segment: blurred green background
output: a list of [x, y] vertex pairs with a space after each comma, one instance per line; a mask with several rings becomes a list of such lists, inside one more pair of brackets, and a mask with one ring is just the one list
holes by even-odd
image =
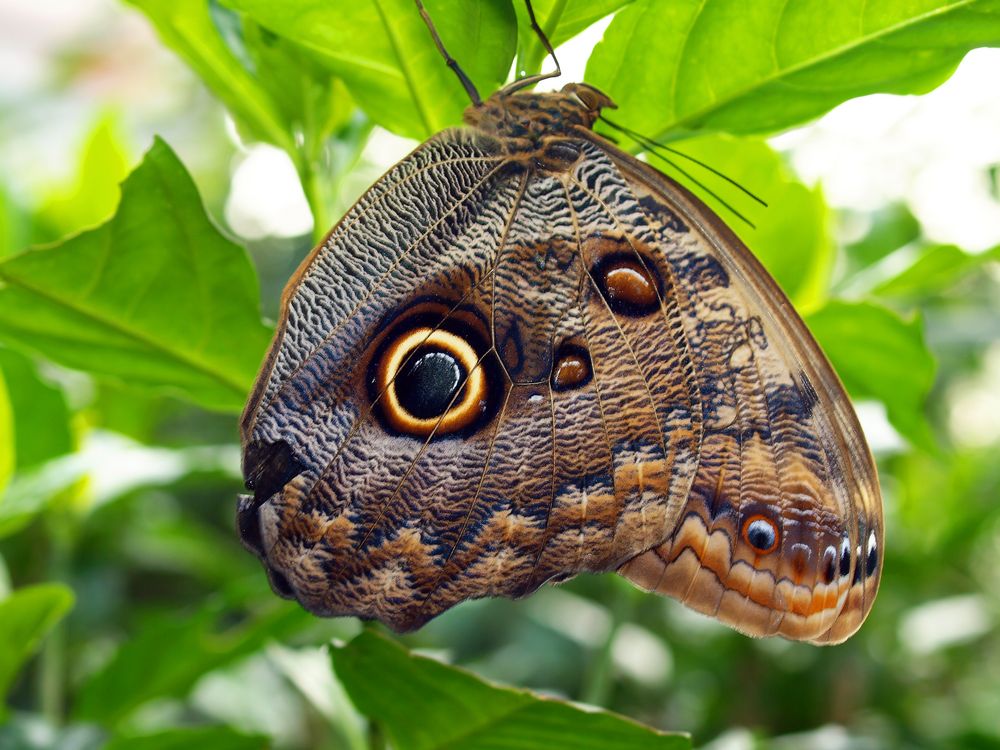
[[[357, 621], [319, 621], [271, 594], [257, 560], [241, 549], [234, 532], [235, 496], [241, 489], [236, 418], [267, 342], [283, 283], [314, 242], [372, 181], [423, 137], [459, 121], [465, 94], [438, 57], [409, 0], [129, 0], [4, 0], [0, 5], [0, 476], [0, 717], [0, 748], [243, 747], [313, 748], [434, 747], [434, 716], [458, 726], [478, 710], [445, 698], [478, 695], [482, 709], [522, 699], [467, 685], [464, 675], [407, 656], [371, 635], [335, 652], [335, 671], [327, 643], [348, 641], [362, 630]], [[854, 397], [880, 468], [887, 524], [884, 576], [878, 601], [860, 634], [837, 648], [749, 640], [666, 599], [640, 593], [614, 575], [585, 576], [520, 601], [466, 602], [401, 641], [499, 683], [610, 709], [655, 728], [690, 733], [699, 748], [1000, 748], [1000, 96], [1000, 50], [1000, 19], [999, 3], [873, 0], [861, 8], [833, 2], [702, 0], [538, 0], [535, 10], [559, 50], [566, 80], [588, 80], [620, 104], [614, 119], [699, 157], [765, 198], [765, 210], [697, 166], [683, 168], [757, 223], [752, 230], [710, 199], [793, 297]], [[518, 2], [439, 0], [426, 3], [449, 49], [486, 94], [516, 73], [548, 66]], [[525, 732], [493, 747], [583, 747], [586, 740], [553, 713], [550, 737], [536, 724], [494, 717], [495, 725]], [[607, 747], [672, 747], [675, 740], [609, 719], [591, 734]], [[406, 697], [419, 679], [446, 688]], [[449, 747], [491, 746], [453, 740]]]

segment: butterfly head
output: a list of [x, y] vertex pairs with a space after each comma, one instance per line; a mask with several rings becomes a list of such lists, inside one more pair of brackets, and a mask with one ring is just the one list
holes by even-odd
[[585, 83], [569, 83], [559, 92], [529, 92], [521, 91], [513, 93], [506, 89], [499, 90], [481, 104], [471, 106], [465, 111], [464, 119], [467, 124], [489, 134], [508, 139], [524, 139], [535, 144], [544, 136], [572, 135], [580, 129], [590, 130], [604, 108], [616, 108], [614, 102], [603, 92]]

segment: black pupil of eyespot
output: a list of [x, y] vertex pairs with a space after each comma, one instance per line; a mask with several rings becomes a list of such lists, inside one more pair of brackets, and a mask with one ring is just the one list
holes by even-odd
[[872, 545], [868, 552], [866, 563], [866, 574], [870, 576], [874, 573], [877, 566], [878, 560], [877, 550], [875, 545]]
[[747, 529], [747, 539], [753, 547], [759, 550], [769, 550], [773, 545], [775, 540], [774, 531], [770, 525], [765, 521], [759, 519], [750, 523]]
[[849, 548], [845, 545], [842, 550], [839, 572], [841, 576], [846, 576], [850, 570], [851, 561]]
[[440, 417], [449, 409], [466, 376], [464, 369], [456, 358], [449, 352], [428, 348], [423, 348], [416, 351], [404, 365], [395, 379], [395, 387], [400, 406], [417, 419], [428, 419]]
[[832, 583], [836, 575], [837, 563], [837, 554], [835, 550], [829, 548], [824, 556], [824, 582], [828, 584]]

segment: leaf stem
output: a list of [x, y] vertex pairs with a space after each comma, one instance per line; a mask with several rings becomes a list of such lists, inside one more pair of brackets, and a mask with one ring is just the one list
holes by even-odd
[[606, 637], [595, 655], [585, 679], [581, 692], [581, 700], [585, 703], [597, 706], [605, 706], [610, 696], [613, 680], [613, 645], [622, 625], [631, 619], [635, 605], [635, 598], [633, 592], [620, 585], [615, 585], [610, 608], [611, 620]]
[[[45, 639], [40, 650], [38, 665], [38, 702], [41, 713], [52, 726], [62, 726], [65, 713], [65, 687], [67, 643], [65, 620], [60, 620]], [[68, 577], [72, 552], [72, 531], [58, 520], [48, 518], [46, 524], [49, 543], [46, 580], [64, 582]]]
[[[368, 746], [369, 750], [386, 750], [389, 746], [381, 722], [368, 716]], [[364, 630], [369, 631], [378, 632], [379, 628], [377, 622], [366, 620], [361, 622]]]
[[300, 153], [295, 160], [300, 181], [308, 204], [313, 217], [313, 237], [314, 243], [320, 242], [326, 234], [330, 227], [329, 204], [329, 196], [326, 182], [315, 169], [315, 161], [304, 154]]

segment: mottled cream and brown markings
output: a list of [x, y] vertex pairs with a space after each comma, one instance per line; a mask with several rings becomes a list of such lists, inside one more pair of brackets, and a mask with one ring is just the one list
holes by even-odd
[[466, 114], [467, 128], [445, 131], [422, 145], [373, 186], [304, 262], [286, 288], [276, 336], [243, 416], [244, 474], [252, 494], [239, 500], [239, 533], [265, 564], [275, 590], [320, 615], [353, 615], [381, 620], [398, 631], [412, 629], [463, 600], [487, 596], [524, 596], [546, 581], [615, 569], [642, 587], [672, 596], [751, 635], [775, 635], [832, 644], [857, 630], [873, 602], [881, 569], [883, 524], [875, 468], [848, 398], [829, 364], [776, 284], [729, 229], [685, 189], [592, 132], [607, 97], [586, 85], [569, 85], [558, 93], [498, 93]]

